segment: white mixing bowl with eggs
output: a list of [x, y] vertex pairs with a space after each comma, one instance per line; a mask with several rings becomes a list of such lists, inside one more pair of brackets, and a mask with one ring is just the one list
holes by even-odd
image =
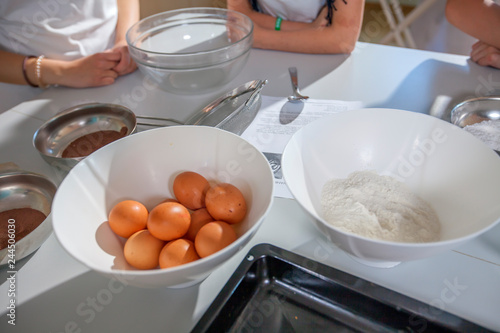
[[[495, 152], [478, 139], [456, 126], [432, 116], [406, 111], [390, 109], [363, 109], [338, 113], [309, 124], [295, 133], [284, 150], [282, 164], [284, 178], [293, 196], [311, 217], [313, 222], [326, 237], [357, 260], [372, 266], [391, 267], [401, 262], [429, 257], [454, 248], [494, 227], [500, 220], [500, 159]], [[371, 171], [392, 177], [405, 185], [414, 193], [431, 205], [439, 219], [441, 229], [438, 241], [420, 242], [404, 242], [380, 240], [341, 230], [326, 221], [321, 204], [323, 186], [332, 179], [344, 179], [356, 171]]]
[[[116, 141], [91, 154], [73, 168], [61, 184], [56, 194], [52, 208], [54, 233], [64, 249], [76, 259], [90, 268], [109, 277], [119, 277], [128, 284], [141, 287], [185, 287], [201, 282], [214, 270], [233, 256], [245, 246], [258, 230], [270, 208], [273, 200], [273, 174], [266, 157], [252, 145], [237, 135], [213, 127], [197, 126], [172, 126], [138, 133]], [[174, 197], [172, 187], [175, 176], [184, 171], [194, 171], [206, 177], [209, 181], [230, 183], [238, 188], [244, 196], [248, 207], [244, 220], [233, 226], [237, 236], [234, 242], [214, 254], [184, 265], [163, 269], [137, 270], [128, 264], [123, 253], [125, 239], [114, 234], [107, 221], [111, 208], [122, 200], [136, 200], [143, 203], [149, 210], [165, 199]]]

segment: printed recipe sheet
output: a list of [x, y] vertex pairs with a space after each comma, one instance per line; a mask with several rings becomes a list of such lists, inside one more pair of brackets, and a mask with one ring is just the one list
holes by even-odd
[[286, 145], [294, 133], [302, 127], [313, 121], [334, 113], [355, 109], [359, 109], [363, 107], [362, 103], [357, 101], [347, 101], [325, 100], [309, 99], [302, 102], [290, 102], [286, 98], [278, 97], [262, 96], [262, 103], [261, 108], [253, 121], [241, 136], [257, 147], [267, 158], [274, 172], [275, 184], [275, 190], [274, 195], [277, 197], [292, 198], [283, 178], [281, 168], [281, 156]]

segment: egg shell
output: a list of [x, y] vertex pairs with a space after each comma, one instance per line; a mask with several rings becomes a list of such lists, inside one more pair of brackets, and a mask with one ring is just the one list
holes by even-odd
[[143, 270], [156, 268], [159, 264], [159, 256], [161, 251], [165, 244], [165, 242], [154, 237], [149, 231], [145, 229], [135, 233], [126, 240], [124, 247], [124, 256], [127, 262], [135, 268]]
[[246, 201], [240, 190], [234, 185], [227, 183], [220, 183], [210, 188], [207, 193], [205, 199], [206, 208], [210, 214], [214, 219], [226, 222], [232, 224], [238, 223], [242, 221], [246, 215], [247, 209]]
[[192, 210], [196, 210], [205, 207], [205, 197], [206, 193], [210, 187], [209, 183], [205, 177], [198, 173], [190, 171], [185, 171], [176, 176], [173, 183], [173, 192], [177, 200], [187, 208]]
[[230, 224], [220, 221], [213, 221], [215, 222], [210, 222], [203, 226], [198, 232], [195, 239], [195, 247], [197, 252], [199, 256], [203, 258], [208, 256], [224, 248], [229, 245], [237, 239], [237, 236]]
[[174, 202], [179, 203], [179, 201], [177, 199], [173, 198], [166, 198], [159, 203], [171, 202]]
[[161, 251], [159, 257], [159, 262], [160, 268], [166, 268], [178, 266], [184, 264], [200, 259], [200, 258], [195, 249], [194, 243], [192, 241], [185, 239], [181, 238], [176, 240], [171, 241], [166, 244]]
[[162, 240], [167, 241], [173, 240], [181, 237], [185, 235], [189, 228], [191, 220], [191, 217], [188, 209], [179, 203], [173, 202], [164, 202], [154, 207], [151, 211], [148, 218], [147, 225], [148, 230], [150, 231], [152, 235]]
[[140, 202], [133, 200], [125, 200], [120, 202], [113, 207], [108, 215], [108, 219], [109, 225], [113, 232], [122, 237], [127, 238], [129, 237], [138, 231], [146, 228], [149, 213], [146, 207]]
[[208, 212], [206, 208], [202, 208], [191, 212], [191, 223], [189, 228], [187, 232], [183, 237], [194, 242], [196, 235], [201, 227], [210, 222], [214, 221], [214, 219]]

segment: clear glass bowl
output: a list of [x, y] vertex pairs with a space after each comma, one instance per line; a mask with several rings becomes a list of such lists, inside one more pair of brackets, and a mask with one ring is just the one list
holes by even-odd
[[219, 8], [188, 8], [164, 12], [146, 18], [138, 22], [130, 28], [126, 35], [130, 53], [141, 71], [158, 83], [165, 90], [180, 94], [192, 94], [212, 91], [232, 80], [242, 69], [247, 61], [253, 40], [253, 23], [247, 16], [235, 11]]

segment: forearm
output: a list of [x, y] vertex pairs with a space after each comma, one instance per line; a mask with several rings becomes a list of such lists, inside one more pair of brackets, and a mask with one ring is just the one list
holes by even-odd
[[[42, 84], [58, 84], [60, 80], [62, 61], [55, 60], [43, 59], [40, 68], [40, 74], [44, 73], [38, 77], [37, 74], [37, 57], [26, 58], [26, 56], [5, 51], [0, 51], [0, 62], [8, 65], [2, 67], [0, 74], [0, 82], [25, 85], [30, 84], [38, 86], [40, 83], [40, 79], [42, 79]], [[24, 63], [24, 75], [23, 72], [23, 61]]]
[[116, 33], [115, 44], [124, 43], [126, 33], [131, 26], [139, 20], [140, 16], [139, 4], [139, 0], [117, 0], [118, 12], [118, 16], [116, 28]]
[[[23, 73], [23, 62], [26, 57], [22, 55], [0, 50], [0, 61], [3, 65], [0, 70], [0, 82], [10, 83], [15, 84], [21, 84], [25, 85], [29, 83], [25, 79]], [[25, 66], [26, 70], [26, 74], [29, 80], [34, 84], [36, 83], [35, 66], [36, 58], [31, 59], [27, 60]]]
[[353, 36], [346, 38], [346, 36], [336, 32], [329, 28], [319, 28], [317, 29], [306, 29], [294, 31], [277, 31], [269, 29], [260, 29], [255, 32], [254, 47], [265, 49], [271, 49], [288, 52], [310, 53], [321, 54], [329, 54], [350, 53], [354, 49], [356, 42], [358, 33], [353, 32], [349, 33]]
[[[270, 15], [268, 15], [258, 12], [253, 11], [247, 15], [255, 24], [260, 26], [260, 27], [265, 29], [274, 30], [275, 28], [277, 18]], [[301, 30], [309, 28], [310, 24], [308, 23], [291, 21], [285, 20], [281, 20], [280, 31], [294, 31]]]
[[[276, 17], [262, 13], [254, 11], [251, 6], [249, 0], [227, 0], [227, 8], [233, 10], [243, 13], [251, 19], [255, 25], [265, 29], [275, 29]], [[280, 29], [284, 31], [291, 31], [304, 29], [309, 27], [309, 23], [282, 20]]]
[[[44, 87], [50, 85], [58, 85], [78, 88], [100, 86], [113, 83], [118, 74], [113, 69], [120, 60], [121, 56], [120, 52], [104, 52], [98, 53], [85, 57], [70, 61], [43, 58], [39, 57], [27, 58], [23, 55], [16, 54], [4, 51], [0, 51], [0, 61], [5, 64], [0, 70], [0, 82], [15, 84], [31, 84], [37, 86]], [[23, 62], [26, 58], [25, 66], [26, 80], [23, 74]]]
[[270, 49], [290, 52], [313, 53], [327, 53], [331, 54], [344, 53], [350, 53], [354, 48], [359, 37], [363, 17], [364, 1], [360, 0], [351, 1], [346, 5], [339, 7], [338, 11], [334, 11], [331, 25], [326, 20], [327, 12], [327, 8], [323, 8], [314, 22], [306, 23], [283, 21], [280, 31], [275, 31], [275, 25], [276, 19], [270, 16], [255, 12], [250, 5], [248, 0], [228, 0], [228, 7], [241, 12], [249, 16], [255, 22], [254, 38], [254, 42], [253, 46], [257, 48]]
[[[307, 28], [299, 30], [290, 31], [284, 30], [280, 31], [276, 31], [272, 29], [256, 29], [256, 35], [254, 39], [254, 46], [259, 48], [281, 50], [279, 51], [310, 53], [325, 53], [329, 54], [348, 53], [352, 52], [359, 37], [362, 23], [364, 1], [349, 2], [350, 6], [344, 6], [338, 11], [334, 13], [333, 19], [331, 25], [321, 24], [309, 24]], [[326, 10], [322, 10], [315, 23], [318, 23], [318, 19], [325, 21], [321, 16], [326, 16]]]
[[500, 6], [488, 0], [448, 0], [446, 8], [446, 17], [450, 23], [469, 35], [497, 48], [500, 48]]
[[[26, 85], [30, 83], [37, 86], [41, 83], [44, 85], [53, 85], [62, 83], [64, 69], [66, 65], [66, 62], [58, 60], [48, 59], [44, 58], [40, 64], [40, 77], [37, 76], [37, 57], [26, 58], [26, 56], [5, 51], [0, 51], [0, 59], [1, 63], [6, 64], [0, 71], [0, 81], [5, 83]], [[24, 71], [26, 78], [23, 73], [23, 63], [24, 61]]]

